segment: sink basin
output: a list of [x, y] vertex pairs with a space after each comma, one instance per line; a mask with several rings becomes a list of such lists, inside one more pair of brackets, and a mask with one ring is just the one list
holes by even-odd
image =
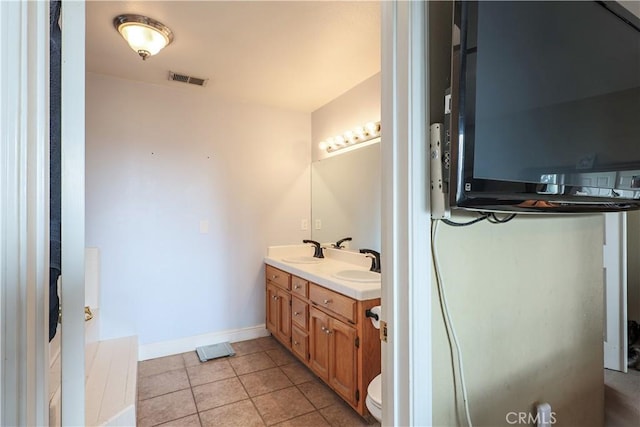
[[381, 282], [381, 275], [382, 274], [366, 270], [342, 270], [333, 274], [333, 277], [344, 280], [359, 282]]
[[282, 259], [282, 261], [290, 263], [299, 264], [316, 264], [322, 262], [322, 259], [311, 256], [294, 256], [290, 257], [287, 257]]

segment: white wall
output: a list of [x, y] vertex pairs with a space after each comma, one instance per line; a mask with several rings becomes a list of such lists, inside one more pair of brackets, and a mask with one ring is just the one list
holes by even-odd
[[[264, 324], [264, 277], [262, 260], [267, 246], [293, 243], [309, 237], [309, 232], [300, 230], [300, 220], [310, 216], [309, 166], [310, 162], [310, 115], [210, 98], [205, 89], [177, 84], [173, 87], [150, 85], [88, 73], [87, 78], [86, 245], [101, 248], [101, 337], [105, 339], [137, 333], [141, 345]], [[208, 233], [200, 231], [203, 222], [208, 222]]]
[[[550, 403], [560, 426], [601, 426], [603, 422], [603, 355], [602, 351], [603, 305], [602, 251], [603, 235], [603, 220], [601, 215], [556, 217], [520, 216], [508, 224], [497, 225], [482, 223], [470, 227], [454, 228], [441, 225], [436, 244], [445, 289], [453, 320], [462, 349], [472, 419], [475, 426], [507, 425], [505, 418], [508, 412], [533, 412], [536, 401]], [[433, 330], [434, 426], [456, 425], [451, 355], [436, 291], [434, 288], [432, 310]]]
[[381, 76], [379, 72], [323, 106], [312, 113], [312, 161], [324, 159], [327, 155], [326, 150], [320, 150], [318, 146], [320, 142], [332, 137], [343, 134], [347, 131], [363, 125], [369, 122], [376, 122], [380, 120], [381, 114]]
[[640, 321], [640, 211], [627, 212], [627, 271], [628, 279], [627, 284], [628, 320]]

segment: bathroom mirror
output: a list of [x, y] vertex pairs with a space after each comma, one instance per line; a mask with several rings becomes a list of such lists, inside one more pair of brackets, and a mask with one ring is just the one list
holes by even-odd
[[332, 156], [312, 163], [311, 169], [312, 219], [312, 239], [324, 243], [334, 243], [339, 239], [352, 236], [352, 241], [346, 243], [348, 249], [356, 251], [362, 247], [381, 251], [381, 182], [380, 147], [379, 138], [375, 143], [344, 153], [339, 152]]

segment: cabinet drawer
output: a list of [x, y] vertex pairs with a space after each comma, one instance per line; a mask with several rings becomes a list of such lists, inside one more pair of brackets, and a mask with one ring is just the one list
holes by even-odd
[[266, 279], [271, 282], [285, 289], [290, 290], [290, 274], [269, 265], [266, 265]]
[[307, 331], [308, 308], [308, 304], [295, 296], [292, 296], [292, 323], [297, 326], [301, 329]]
[[292, 276], [292, 285], [291, 289], [292, 293], [296, 294], [304, 298], [308, 298], [308, 282], [305, 280], [295, 276]]
[[294, 326], [292, 329], [292, 344], [291, 348], [294, 353], [302, 360], [306, 363], [308, 362], [308, 334], [305, 332]]
[[353, 323], [355, 323], [356, 317], [356, 301], [341, 294], [312, 283], [309, 286], [309, 299], [318, 306], [328, 309], [344, 317]]

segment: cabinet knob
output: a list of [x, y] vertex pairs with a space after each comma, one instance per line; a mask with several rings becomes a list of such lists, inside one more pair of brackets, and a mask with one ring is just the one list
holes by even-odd
[[272, 298], [275, 300], [279, 299], [277, 298], [279, 297], [274, 295]]
[[333, 332], [329, 329], [327, 328], [326, 327], [324, 332], [328, 335], [332, 333]]
[[323, 302], [325, 305], [328, 304], [332, 303], [332, 300], [328, 299], [324, 299]]
[[301, 314], [298, 312], [294, 312], [293, 314], [294, 316], [298, 316]]
[[300, 286], [298, 285], [294, 285], [294, 289], [300, 289]]
[[300, 343], [294, 340], [293, 343], [294, 345], [298, 346], [299, 344]]
[[272, 275], [272, 279], [276, 279], [280, 276], [277, 275]]

